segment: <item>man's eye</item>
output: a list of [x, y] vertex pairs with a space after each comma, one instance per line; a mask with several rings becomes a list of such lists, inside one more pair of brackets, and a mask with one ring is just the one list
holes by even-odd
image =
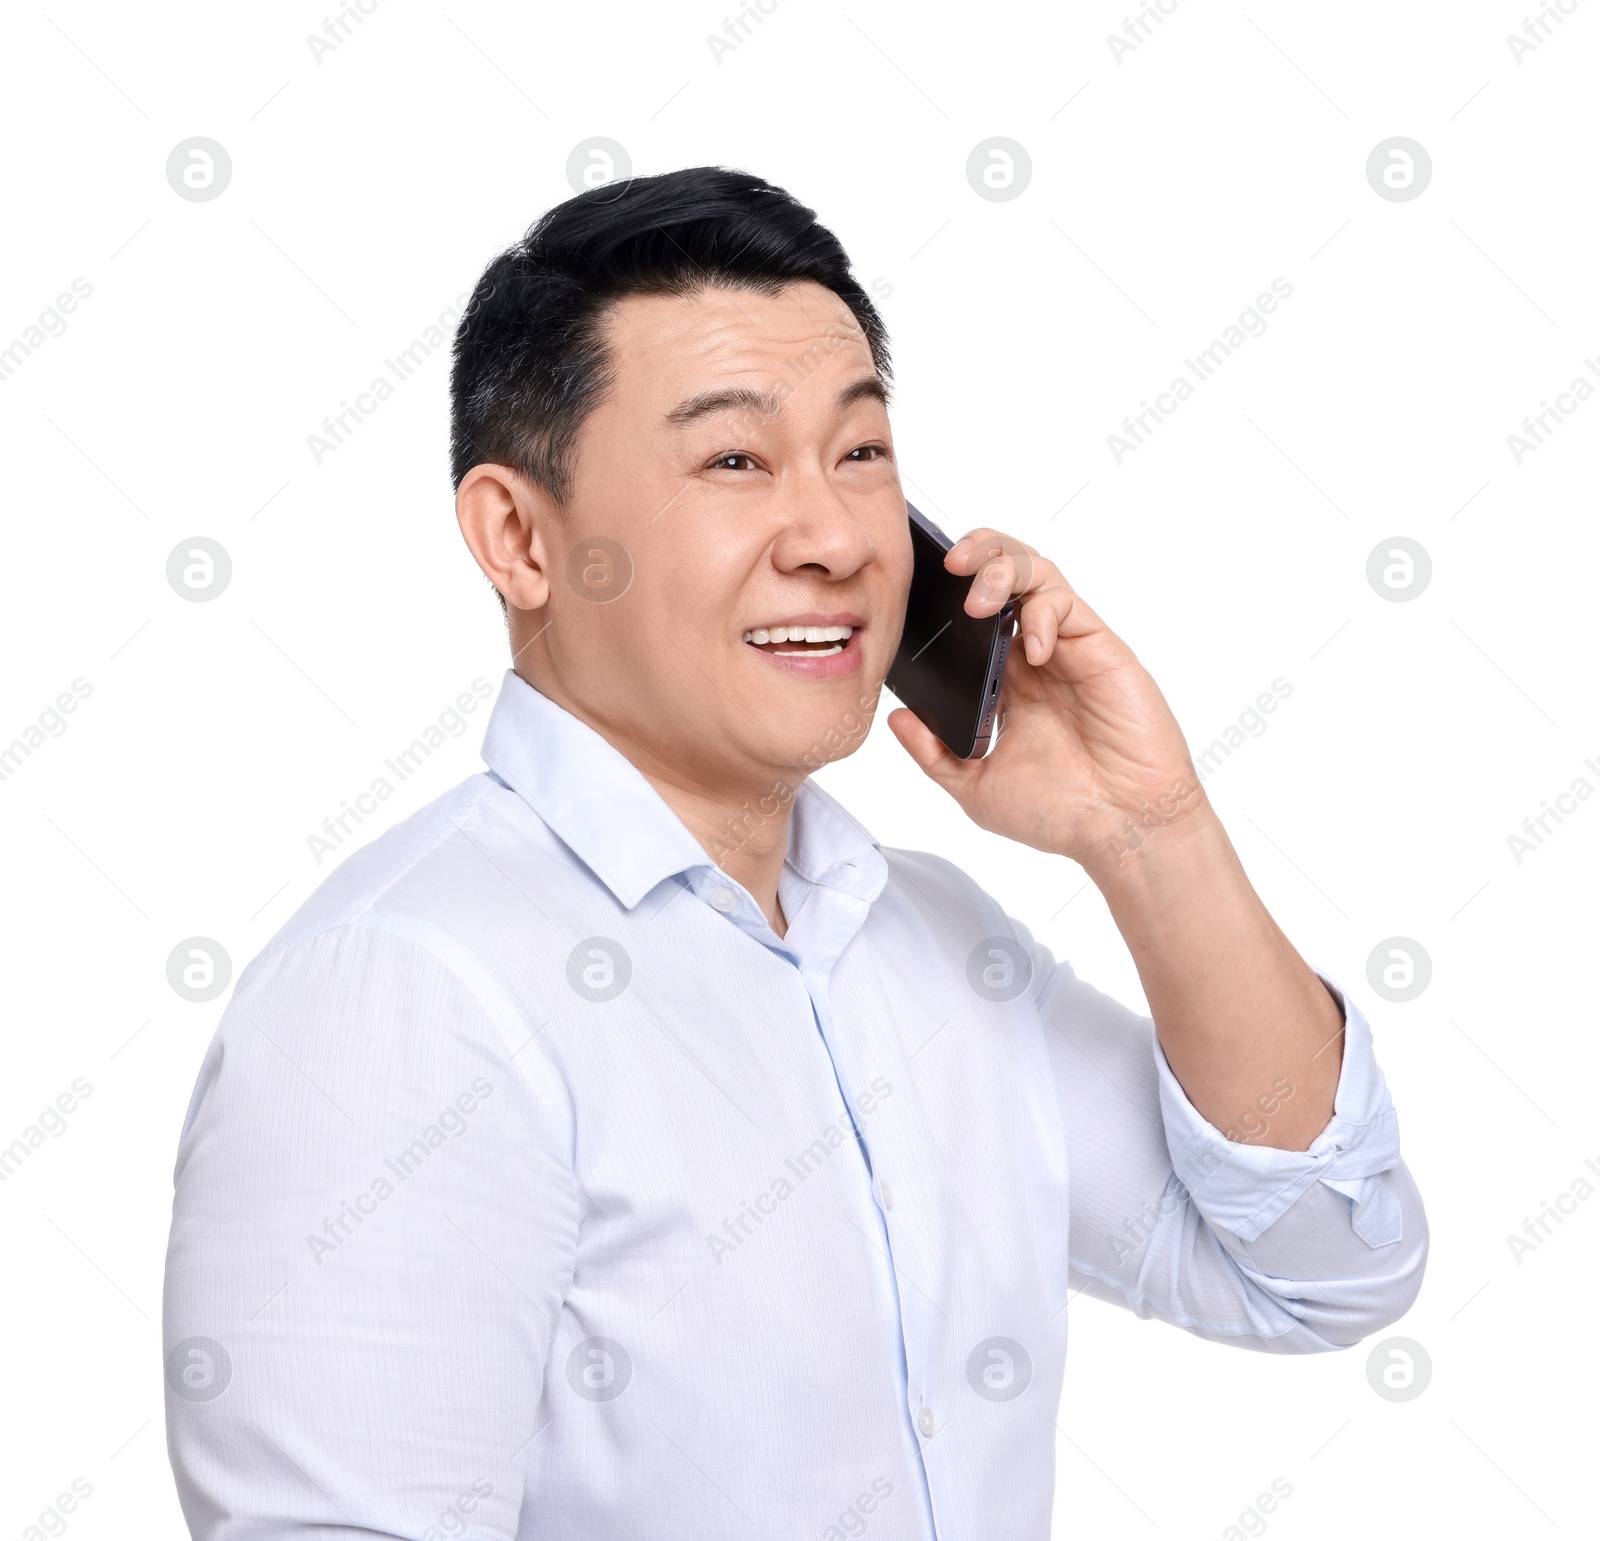
[[753, 457], [742, 452], [730, 452], [720, 456], [712, 462], [712, 468], [739, 470], [745, 468], [736, 462], [743, 462], [752, 468], [754, 465]]
[[848, 453], [846, 459], [865, 464], [870, 457], [882, 457], [887, 453], [882, 445], [871, 444], [857, 447]]

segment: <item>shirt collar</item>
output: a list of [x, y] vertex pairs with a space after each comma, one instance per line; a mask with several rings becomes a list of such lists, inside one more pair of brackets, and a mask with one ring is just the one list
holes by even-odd
[[[665, 878], [699, 868], [716, 869], [716, 864], [642, 773], [607, 739], [508, 669], [488, 723], [482, 753], [488, 767], [514, 790], [630, 911]], [[794, 795], [787, 865], [809, 883], [839, 889], [870, 904], [887, 880], [887, 865], [873, 836], [830, 795], [807, 779]], [[784, 806], [774, 797], [772, 810], [751, 810], [750, 818], [770, 817]]]

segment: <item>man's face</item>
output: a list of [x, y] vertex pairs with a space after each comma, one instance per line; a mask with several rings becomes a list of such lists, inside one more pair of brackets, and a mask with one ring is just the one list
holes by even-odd
[[[601, 729], [647, 772], [711, 784], [813, 767], [859, 745], [899, 640], [913, 556], [887, 413], [869, 347], [845, 304], [828, 289], [805, 281], [769, 295], [729, 288], [709, 288], [692, 297], [632, 296], [617, 302], [606, 318], [613, 384], [580, 431], [572, 497], [550, 533], [548, 628], [525, 657], [528, 678]], [[820, 640], [760, 640], [778, 627], [833, 628]]]

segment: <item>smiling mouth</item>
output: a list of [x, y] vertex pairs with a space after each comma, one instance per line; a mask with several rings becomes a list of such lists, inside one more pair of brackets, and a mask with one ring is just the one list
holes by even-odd
[[826, 657], [843, 652], [856, 628], [843, 625], [828, 626], [781, 626], [754, 629], [743, 634], [745, 643], [780, 656]]

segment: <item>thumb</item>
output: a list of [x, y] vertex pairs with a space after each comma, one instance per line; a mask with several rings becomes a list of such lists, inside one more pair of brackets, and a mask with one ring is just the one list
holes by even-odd
[[963, 802], [973, 779], [980, 771], [982, 760], [964, 761], [949, 750], [931, 729], [908, 708], [901, 707], [889, 713], [887, 724], [911, 757], [925, 773], [959, 802]]

